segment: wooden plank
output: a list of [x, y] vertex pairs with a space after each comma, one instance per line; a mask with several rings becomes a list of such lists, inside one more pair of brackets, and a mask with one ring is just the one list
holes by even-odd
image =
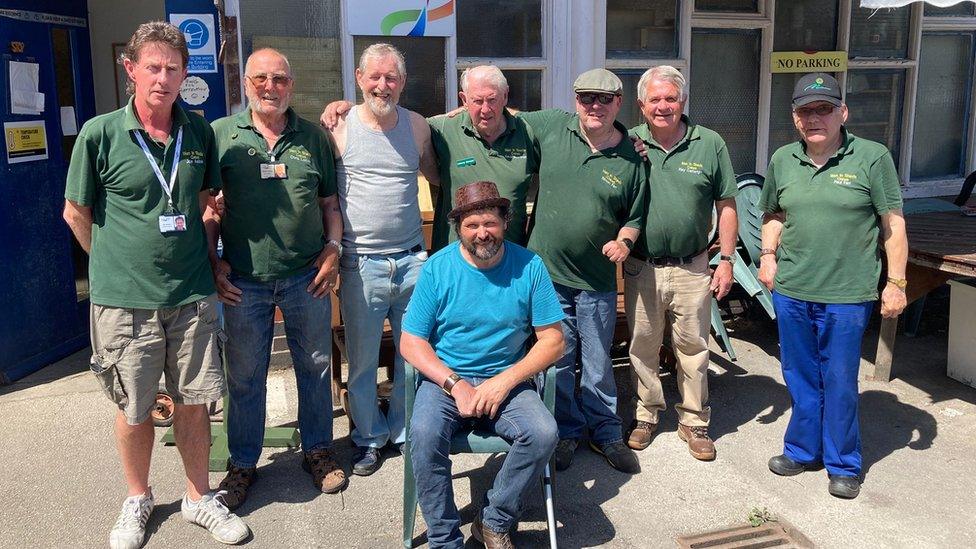
[[874, 372], [868, 378], [872, 380], [879, 381], [889, 382], [891, 375], [891, 368], [895, 338], [896, 338], [898, 317], [892, 318], [884, 318], [882, 321], [874, 365]]

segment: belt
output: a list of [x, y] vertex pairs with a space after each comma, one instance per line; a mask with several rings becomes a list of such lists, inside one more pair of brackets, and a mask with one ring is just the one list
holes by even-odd
[[409, 253], [418, 253], [422, 251], [424, 247], [420, 244], [418, 244], [408, 250], [405, 250]]
[[675, 257], [665, 256], [646, 258], [636, 253], [631, 253], [629, 256], [639, 261], [647, 263], [653, 266], [677, 266], [691, 264], [704, 251], [700, 251], [684, 257]]

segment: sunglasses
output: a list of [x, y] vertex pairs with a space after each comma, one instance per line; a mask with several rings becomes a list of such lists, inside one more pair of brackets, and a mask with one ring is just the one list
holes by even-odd
[[816, 107], [800, 108], [795, 109], [795, 113], [802, 118], [808, 117], [814, 114], [821, 116], [827, 116], [833, 113], [836, 107], [834, 105], [824, 104]]
[[250, 75], [245, 76], [250, 79], [253, 84], [257, 86], [264, 86], [270, 77], [273, 85], [277, 87], [281, 87], [286, 85], [292, 81], [292, 77], [282, 74], [265, 74]]
[[588, 93], [580, 93], [576, 95], [579, 103], [583, 105], [591, 105], [597, 101], [602, 105], [608, 105], [612, 103], [616, 96], [612, 94]]

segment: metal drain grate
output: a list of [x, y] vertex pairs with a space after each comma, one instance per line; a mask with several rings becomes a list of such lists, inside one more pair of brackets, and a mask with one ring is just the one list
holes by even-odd
[[676, 540], [680, 549], [733, 549], [793, 548], [804, 549], [811, 549], [815, 547], [813, 543], [791, 525], [781, 520], [766, 522], [757, 527], [747, 524], [706, 533], [682, 536]]

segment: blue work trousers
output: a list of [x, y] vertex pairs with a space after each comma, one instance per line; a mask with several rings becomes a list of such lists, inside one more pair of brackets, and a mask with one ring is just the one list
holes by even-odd
[[773, 300], [779, 331], [783, 374], [792, 402], [792, 413], [784, 438], [784, 454], [792, 460], [802, 463], [823, 463], [829, 474], [841, 476], [860, 476], [862, 463], [858, 413], [858, 378], [861, 342], [874, 302], [846, 304], [819, 303], [795, 299], [773, 291]]

